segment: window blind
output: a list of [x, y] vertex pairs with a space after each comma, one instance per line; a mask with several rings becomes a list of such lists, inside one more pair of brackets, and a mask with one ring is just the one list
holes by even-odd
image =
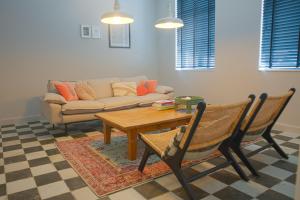
[[184, 27], [177, 30], [176, 37], [176, 69], [189, 69], [210, 68], [215, 66], [215, 0], [176, 0], [176, 11], [177, 17], [182, 19], [184, 23]]
[[300, 0], [264, 0], [263, 3], [261, 43], [260, 60], [260, 68], [270, 68], [277, 69], [281, 68], [288, 69], [292, 69], [299, 68], [300, 64], [300, 46]]

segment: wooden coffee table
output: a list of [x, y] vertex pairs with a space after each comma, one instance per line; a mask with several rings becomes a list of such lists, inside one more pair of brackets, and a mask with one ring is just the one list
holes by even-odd
[[104, 140], [105, 144], [110, 144], [111, 138], [111, 129], [116, 128], [126, 133], [128, 137], [128, 160], [135, 160], [137, 151], [137, 137], [139, 132], [143, 132], [159, 130], [167, 128], [173, 129], [181, 125], [187, 124], [193, 115], [180, 112], [176, 112], [175, 110], [169, 110], [159, 111], [151, 107], [147, 107], [145, 108], [138, 108], [126, 110], [108, 112], [104, 112], [96, 114], [96, 117], [100, 119], [103, 123]]

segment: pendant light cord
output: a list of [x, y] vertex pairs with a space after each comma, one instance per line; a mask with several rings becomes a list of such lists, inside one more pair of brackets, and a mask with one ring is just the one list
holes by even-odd
[[172, 13], [171, 4], [171, 0], [168, 0], [168, 7], [169, 17], [173, 17]]
[[119, 0], [115, 0], [114, 3], [114, 10], [120, 10], [120, 5]]

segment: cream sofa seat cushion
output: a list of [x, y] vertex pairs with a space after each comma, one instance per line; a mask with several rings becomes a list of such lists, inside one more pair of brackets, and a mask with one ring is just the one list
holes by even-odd
[[102, 111], [103, 111], [104, 107], [104, 104], [100, 102], [93, 100], [80, 100], [76, 101], [70, 101], [66, 104], [62, 106], [62, 113], [66, 115], [80, 114], [95, 113]]
[[112, 83], [116, 82], [120, 82], [120, 79], [118, 78], [107, 78], [103, 79], [99, 79], [91, 80], [87, 80], [87, 83], [92, 87], [96, 94], [96, 99], [99, 99], [108, 97], [112, 97], [113, 95], [112, 87]]
[[115, 82], [117, 83], [112, 83], [112, 86], [114, 97], [121, 96], [137, 96], [137, 86], [136, 82]]
[[146, 106], [150, 105], [154, 102], [158, 100], [163, 100], [170, 99], [170, 96], [165, 94], [153, 93], [149, 94], [143, 96], [139, 96], [137, 97], [139, 101], [139, 106]]
[[103, 98], [96, 101], [104, 104], [104, 110], [117, 110], [129, 108], [138, 106], [139, 102], [138, 98], [135, 96], [124, 96], [120, 97], [115, 97]]

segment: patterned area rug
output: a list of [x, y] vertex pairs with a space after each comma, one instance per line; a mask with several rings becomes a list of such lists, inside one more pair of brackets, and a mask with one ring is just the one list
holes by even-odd
[[[149, 159], [143, 173], [140, 173], [137, 169], [143, 153], [144, 147], [140, 140], [138, 144], [137, 160], [133, 161], [127, 160], [127, 137], [124, 133], [118, 132], [114, 132], [112, 135], [111, 144], [106, 146], [103, 142], [103, 137], [101, 133], [93, 136], [57, 142], [56, 144], [60, 152], [71, 165], [75, 171], [76, 171], [95, 193], [99, 197], [148, 181], [166, 174], [170, 173], [171, 171], [167, 165], [159, 159], [156, 155], [152, 155]], [[184, 161], [183, 166], [189, 166], [202, 162], [199, 160], [195, 160], [193, 161]], [[217, 152], [209, 157], [212, 158], [221, 155]]]

